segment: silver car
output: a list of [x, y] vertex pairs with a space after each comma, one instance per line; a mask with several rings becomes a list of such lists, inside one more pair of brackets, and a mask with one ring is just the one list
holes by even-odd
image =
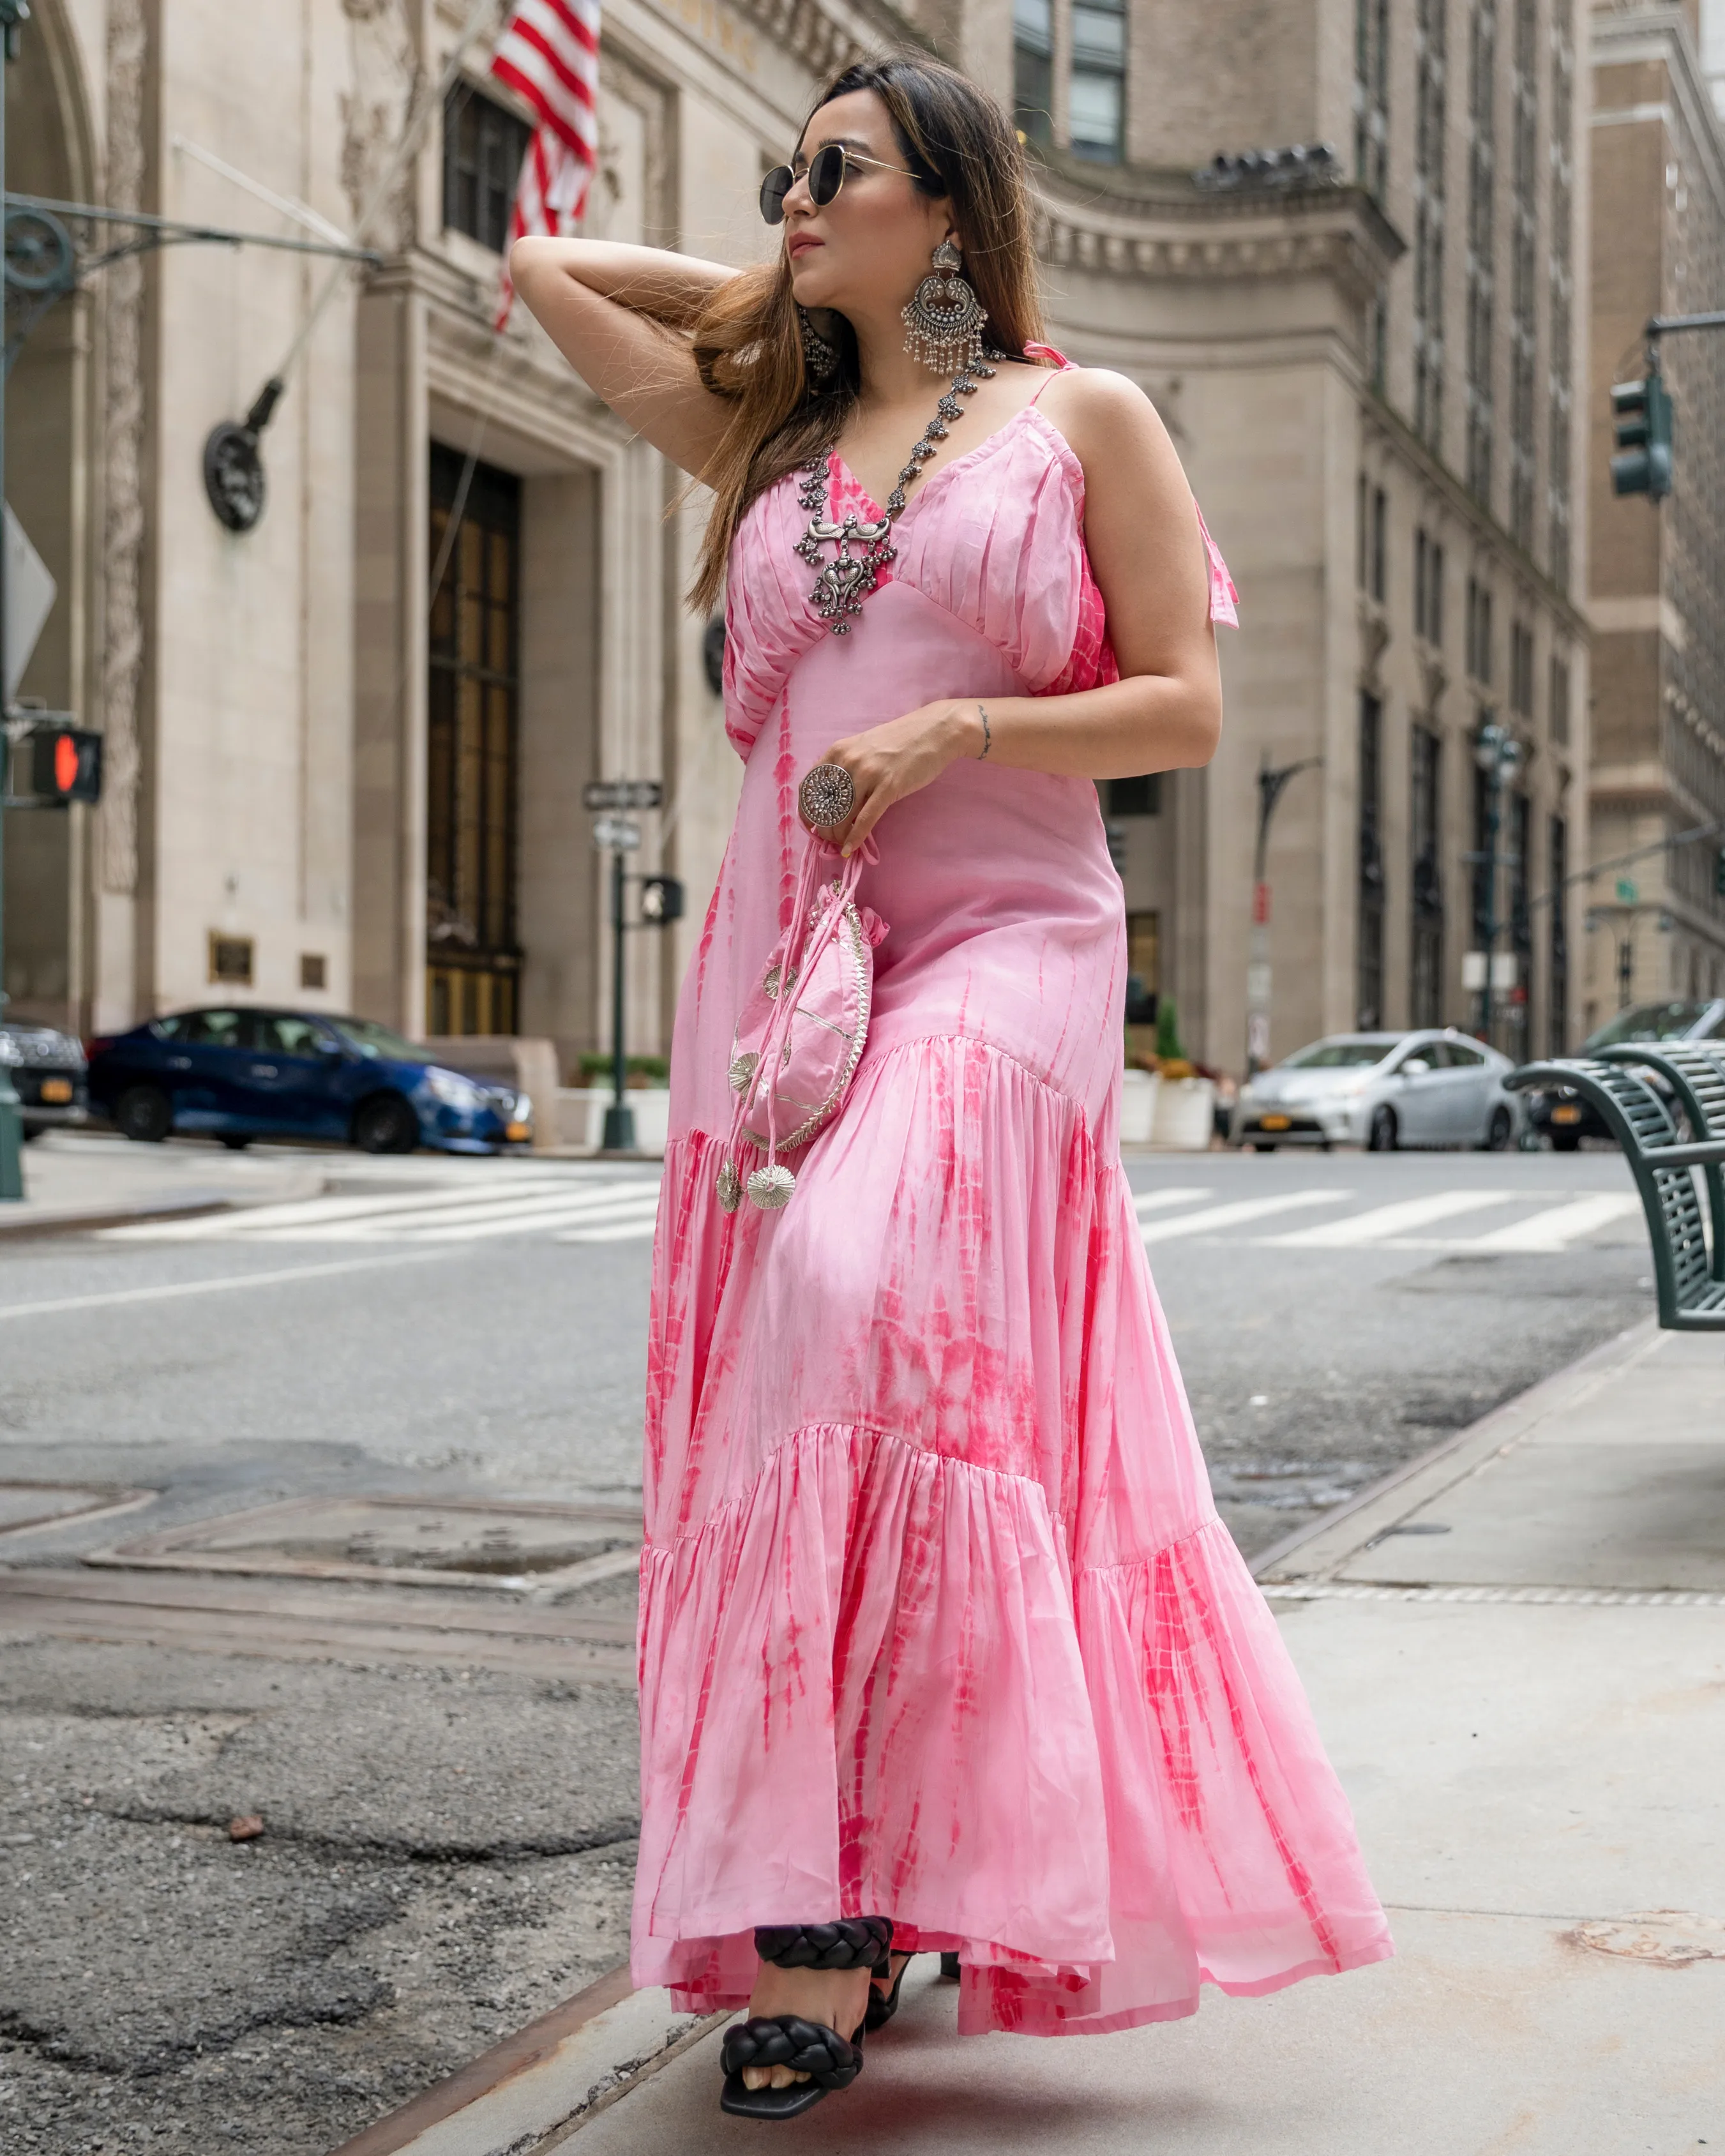
[[1241, 1086], [1230, 1131], [1233, 1142], [1269, 1152], [1281, 1145], [1357, 1144], [1379, 1152], [1402, 1146], [1472, 1146], [1502, 1151], [1515, 1142], [1523, 1123], [1520, 1103], [1502, 1083], [1514, 1063], [1481, 1041], [1452, 1029], [1425, 1029], [1399, 1033], [1355, 1033], [1329, 1036], [1304, 1048]]

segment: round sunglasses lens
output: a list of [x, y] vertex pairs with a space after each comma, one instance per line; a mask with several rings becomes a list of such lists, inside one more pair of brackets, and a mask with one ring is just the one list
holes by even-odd
[[808, 177], [810, 196], [815, 205], [823, 208], [831, 203], [839, 192], [845, 174], [845, 151], [838, 144], [828, 144], [819, 151], [809, 167]]
[[794, 182], [794, 177], [788, 165], [774, 168], [762, 180], [759, 199], [761, 213], [768, 225], [776, 225], [783, 222], [785, 198]]

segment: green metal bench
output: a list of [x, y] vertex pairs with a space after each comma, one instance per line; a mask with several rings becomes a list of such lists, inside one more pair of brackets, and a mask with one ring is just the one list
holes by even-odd
[[[1725, 1138], [1725, 1044], [1671, 1042], [1656, 1045], [1627, 1043], [1615, 1045], [1598, 1051], [1601, 1059], [1628, 1066], [1653, 1069], [1669, 1085], [1682, 1111], [1692, 1141], [1702, 1143]], [[1725, 1168], [1716, 1163], [1702, 1167], [1712, 1227], [1712, 1277], [1725, 1281]]]
[[[1666, 1330], [1725, 1332], [1725, 1275], [1719, 1270], [1718, 1256], [1725, 1230], [1717, 1171], [1725, 1161], [1725, 1135], [1684, 1141], [1672, 1115], [1657, 1091], [1620, 1060], [1553, 1059], [1520, 1067], [1502, 1081], [1511, 1090], [1567, 1087], [1592, 1104], [1617, 1140], [1634, 1175], [1646, 1215], [1654, 1263], [1660, 1325]], [[1676, 1097], [1692, 1130], [1715, 1128], [1692, 1076], [1686, 1074]], [[1705, 1209], [1692, 1171], [1712, 1169]], [[1632, 1060], [1653, 1068], [1656, 1057], [1637, 1045]], [[1713, 1251], [1708, 1250], [1708, 1225], [1712, 1225]], [[1669, 1044], [1655, 1053], [1670, 1057]]]

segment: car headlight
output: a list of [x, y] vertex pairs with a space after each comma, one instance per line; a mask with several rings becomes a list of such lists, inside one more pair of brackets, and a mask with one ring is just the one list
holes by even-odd
[[508, 1120], [524, 1124], [531, 1121], [533, 1111], [530, 1096], [524, 1091], [516, 1096], [512, 1113]]
[[488, 1096], [485, 1088], [462, 1075], [434, 1067], [426, 1071], [424, 1083], [434, 1097], [442, 1103], [467, 1113], [478, 1112], [487, 1105]]
[[24, 1059], [22, 1048], [11, 1036], [0, 1032], [0, 1065], [21, 1065]]

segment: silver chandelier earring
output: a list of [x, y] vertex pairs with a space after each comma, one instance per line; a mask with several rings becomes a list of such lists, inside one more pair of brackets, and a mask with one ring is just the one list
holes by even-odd
[[819, 388], [824, 386], [838, 366], [839, 356], [837, 347], [815, 328], [808, 311], [798, 305], [797, 311], [804, 367], [811, 386]]
[[943, 239], [932, 253], [932, 268], [901, 313], [907, 331], [904, 349], [933, 371], [943, 374], [974, 366], [984, 357], [981, 331], [988, 317], [973, 286], [962, 274], [962, 255], [951, 240]]

